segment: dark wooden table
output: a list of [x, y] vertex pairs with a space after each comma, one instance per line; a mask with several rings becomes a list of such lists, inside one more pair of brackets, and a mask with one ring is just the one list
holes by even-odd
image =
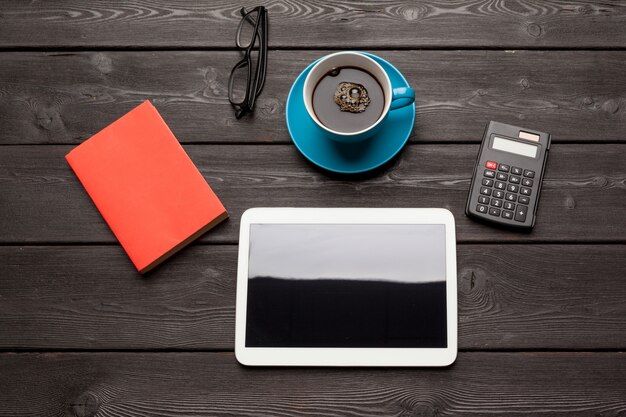
[[[0, 7], [0, 416], [391, 415], [395, 416], [533, 414], [622, 416], [626, 414], [626, 189], [626, 1], [461, 0], [342, 2], [269, 1], [271, 30], [268, 79], [254, 116], [236, 120], [226, 96], [228, 73], [240, 55], [233, 49], [240, 2], [135, 1], [3, 1]], [[233, 355], [235, 304], [237, 233], [242, 211], [253, 206], [446, 207], [456, 215], [458, 244], [459, 354], [455, 365], [442, 369], [244, 368]], [[145, 277], [139, 276], [63, 158], [69, 150], [147, 98], [153, 102], [231, 214], [231, 219]], [[308, 63], [331, 50], [372, 50], [401, 69], [416, 92], [416, 124], [410, 143], [390, 166], [370, 178], [332, 178], [312, 167], [292, 145], [283, 119], [289, 86]], [[554, 135], [535, 229], [530, 235], [501, 231], [472, 222], [462, 212], [484, 125], [489, 120], [528, 126]]]

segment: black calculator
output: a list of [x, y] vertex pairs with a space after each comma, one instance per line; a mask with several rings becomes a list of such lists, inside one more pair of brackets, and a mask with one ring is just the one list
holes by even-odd
[[486, 127], [471, 182], [466, 208], [467, 215], [487, 222], [509, 227], [530, 230], [534, 226], [543, 176], [551, 139], [548, 133], [491, 121]]

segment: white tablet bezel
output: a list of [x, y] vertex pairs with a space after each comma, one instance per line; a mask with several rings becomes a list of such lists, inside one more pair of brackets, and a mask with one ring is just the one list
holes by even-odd
[[[447, 366], [455, 361], [457, 354], [457, 281], [455, 223], [452, 213], [446, 209], [428, 208], [254, 208], [246, 211], [241, 220], [237, 277], [235, 347], [236, 358], [242, 365], [261, 366]], [[262, 348], [245, 346], [250, 224], [316, 224], [445, 224], [446, 252], [447, 336], [448, 346], [444, 348], [290, 348], [274, 347]]]

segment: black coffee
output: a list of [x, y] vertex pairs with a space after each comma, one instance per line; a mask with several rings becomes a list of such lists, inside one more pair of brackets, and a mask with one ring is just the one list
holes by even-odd
[[365, 70], [353, 67], [334, 68], [320, 79], [313, 92], [312, 103], [315, 114], [321, 123], [330, 129], [344, 133], [356, 132], [367, 128], [376, 122], [381, 115], [385, 105], [383, 89], [377, 79]]

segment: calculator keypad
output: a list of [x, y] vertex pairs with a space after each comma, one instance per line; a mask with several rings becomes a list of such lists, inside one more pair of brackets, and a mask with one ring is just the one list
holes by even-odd
[[534, 183], [533, 179], [535, 175], [534, 171], [518, 167], [513, 167], [492, 161], [487, 161], [483, 175], [478, 202], [476, 209], [479, 213], [518, 222], [525, 222], [527, 217], [530, 200], [529, 196], [533, 193], [532, 188]]

